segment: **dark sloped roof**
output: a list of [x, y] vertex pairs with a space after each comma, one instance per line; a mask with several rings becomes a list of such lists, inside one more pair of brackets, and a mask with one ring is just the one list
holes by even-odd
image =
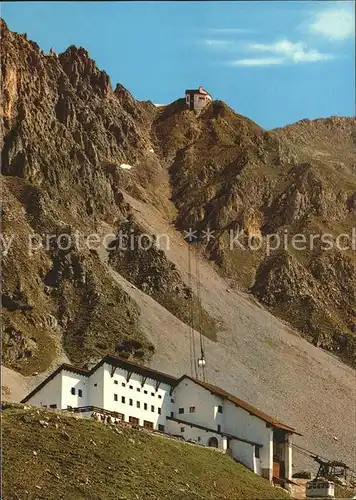
[[195, 94], [208, 95], [211, 97], [211, 95], [202, 87], [197, 88], [199, 89], [188, 89], [184, 92], [187, 94], [187, 93], [191, 94], [191, 93]]
[[96, 371], [102, 364], [106, 363], [119, 367], [130, 370], [135, 373], [151, 378], [170, 385], [175, 385], [178, 379], [177, 378], [159, 371], [150, 368], [134, 362], [130, 361], [126, 359], [111, 355], [108, 354], [96, 365], [90, 370], [90, 374]]
[[263, 447], [263, 445], [259, 443], [239, 437], [235, 435], [221, 431], [218, 431], [207, 427], [196, 423], [183, 420], [179, 418], [167, 416], [167, 420], [169, 420], [186, 425], [200, 429], [216, 434], [240, 441], [246, 443], [260, 447]]
[[294, 433], [298, 434], [295, 429], [286, 425], [282, 423], [270, 416], [252, 406], [248, 403], [229, 393], [221, 388], [209, 383], [198, 380], [195, 379], [186, 375], [184, 375], [179, 379], [178, 383], [182, 380], [186, 378], [190, 380], [204, 388], [212, 393], [221, 397], [244, 409], [253, 415], [261, 419], [275, 427], [285, 431]]
[[178, 379], [170, 375], [157, 371], [126, 359], [111, 355], [107, 355], [98, 362], [98, 363], [89, 370], [72, 366], [74, 365], [64, 364], [60, 365], [56, 370], [45, 379], [31, 392], [20, 402], [25, 403], [48, 383], [52, 379], [63, 370], [65, 370], [82, 375], [90, 376], [101, 366], [105, 363], [112, 364], [110, 365], [123, 368], [146, 377], [154, 379], [172, 386], [175, 385]]
[[64, 370], [79, 374], [88, 376], [89, 374], [89, 370], [79, 368], [69, 364], [62, 364], [52, 373], [46, 378], [32, 391], [24, 398], [21, 401], [21, 403], [25, 403], [33, 396], [38, 392], [59, 373]]

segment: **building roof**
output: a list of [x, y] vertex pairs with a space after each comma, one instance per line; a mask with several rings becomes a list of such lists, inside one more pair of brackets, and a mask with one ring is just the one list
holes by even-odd
[[89, 377], [101, 366], [105, 363], [110, 364], [115, 367], [120, 367], [132, 371], [133, 373], [137, 373], [143, 376], [154, 379], [172, 386], [175, 385], [178, 379], [175, 377], [144, 366], [126, 359], [111, 355], [108, 354], [104, 357], [94, 366], [90, 370], [77, 367], [67, 364], [60, 365], [56, 370], [45, 379], [31, 392], [27, 396], [21, 400], [21, 403], [25, 403], [40, 390], [59, 373], [64, 370], [68, 371]]
[[106, 363], [110, 364], [115, 367], [120, 367], [125, 369], [130, 370], [135, 373], [151, 378], [170, 385], [175, 385], [178, 380], [178, 378], [172, 376], [131, 361], [126, 359], [111, 355], [108, 354], [90, 370], [90, 375], [98, 369], [102, 364]]
[[191, 94], [192, 93], [196, 94], [207, 95], [211, 97], [211, 95], [201, 86], [197, 89], [188, 89], [184, 92], [187, 94], [187, 93]]
[[187, 375], [183, 375], [178, 381], [177, 385], [184, 379], [188, 379], [214, 394], [219, 396], [226, 400], [227, 400], [240, 407], [247, 411], [251, 414], [263, 420], [267, 423], [274, 427], [291, 433], [300, 434], [295, 431], [295, 429], [282, 423], [270, 416], [252, 406], [248, 403], [229, 393], [223, 389], [212, 384], [195, 379]]
[[53, 372], [46, 378], [33, 390], [26, 396], [21, 401], [21, 403], [25, 403], [33, 396], [38, 392], [51, 380], [58, 374], [63, 370], [68, 371], [82, 375], [88, 376], [89, 372], [89, 370], [79, 368], [69, 364], [62, 364]]
[[167, 420], [175, 421], [175, 422], [200, 429], [217, 434], [219, 435], [228, 437], [229, 439], [233, 439], [253, 445], [260, 447], [264, 446], [260, 443], [259, 443], [242, 438], [222, 431], [218, 431], [207, 427], [196, 423], [183, 420], [179, 418], [167, 416]]

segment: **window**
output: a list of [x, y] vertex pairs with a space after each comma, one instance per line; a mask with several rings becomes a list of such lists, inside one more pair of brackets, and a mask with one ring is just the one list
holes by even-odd
[[123, 420], [125, 420], [125, 418], [124, 414], [120, 413], [117, 413], [116, 415], [118, 419]]
[[221, 426], [219, 423], [217, 427], [218, 432], [221, 432]]
[[165, 430], [165, 426], [161, 424], [158, 424], [158, 430], [162, 432], [166, 431]]
[[147, 410], [147, 403], [144, 403], [144, 410]]
[[132, 406], [133, 406], [133, 400], [131, 399], [129, 399], [129, 405]]
[[223, 408], [220, 404], [218, 407], [218, 411], [219, 413], [223, 413]]
[[118, 384], [118, 380], [114, 380], [114, 384], [118, 385], [116, 384]]
[[171, 403], [174, 403], [175, 402], [173, 398], [171, 398]]
[[155, 406], [151, 405], [151, 412], [154, 412], [154, 407]]
[[151, 396], [154, 397], [156, 395], [153, 393], [151, 393]]
[[94, 387], [97, 387], [97, 383], [94, 383]]
[[124, 403], [125, 403], [125, 398], [123, 395], [121, 398], [121, 402]]
[[161, 415], [161, 409], [159, 406], [157, 410], [159, 415], [160, 413]]
[[71, 394], [74, 395], [76, 394], [76, 392], [74, 387], [72, 387], [71, 390]]
[[144, 394], [148, 394], [148, 391], [146, 390], [144, 390]]
[[194, 413], [195, 411], [195, 407], [193, 406], [191, 407], [190, 407], [189, 411], [190, 413]]
[[140, 388], [136, 388], [137, 392], [140, 392], [142, 390]]
[[180, 430], [180, 432], [185, 432], [185, 428], [183, 427], [181, 427]]
[[127, 386], [126, 385], [123, 381], [122, 386], [123, 387]]
[[114, 401], [118, 401], [118, 395], [116, 394], [114, 394]]
[[179, 414], [183, 414], [184, 412], [184, 408], [179, 408]]
[[260, 458], [260, 448], [259, 446], [255, 446], [255, 456], [256, 458]]
[[158, 398], [161, 399], [162, 399], [162, 395], [158, 395]]
[[57, 408], [57, 404], [53, 404], [49, 405], [49, 408], [56, 409]]
[[133, 386], [131, 385], [130, 384], [129, 389], [133, 389]]
[[136, 407], [139, 408], [140, 408], [140, 403], [138, 400], [136, 403]]
[[154, 428], [152, 427], [154, 427], [152, 422], [144, 420], [143, 424], [145, 428], [152, 429]]
[[171, 412], [170, 415], [171, 418], [175, 417], [174, 416], [174, 412]]
[[199, 96], [199, 100], [202, 101], [206, 100], [205, 99], [205, 97], [203, 97]]
[[139, 419], [135, 417], [129, 416], [129, 422], [132, 424], [139, 425]]
[[[67, 409], [70, 410], [72, 409], [72, 406], [67, 405]], [[47, 406], [46, 405], [46, 407], [47, 407]]]
[[197, 439], [198, 442], [201, 442], [201, 438], [200, 435]]
[[82, 397], [82, 391], [80, 388], [78, 391], [78, 396], [81, 397]]

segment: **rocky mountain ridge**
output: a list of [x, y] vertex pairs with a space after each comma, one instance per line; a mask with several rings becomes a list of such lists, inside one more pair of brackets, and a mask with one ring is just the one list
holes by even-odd
[[[267, 255], [265, 246], [270, 234], [330, 232], [334, 237], [355, 227], [356, 180], [355, 171], [356, 119], [335, 117], [313, 121], [305, 120], [284, 128], [268, 131], [233, 111], [220, 101], [215, 101], [198, 114], [187, 109], [181, 99], [161, 109], [148, 102], [138, 102], [119, 83], [114, 90], [107, 74], [98, 68], [85, 49], [72, 46], [61, 54], [44, 54], [37, 44], [11, 31], [2, 21], [2, 143], [3, 225], [5, 238], [17, 235], [3, 262], [4, 360], [7, 365], [26, 374], [47, 369], [62, 346], [71, 362], [87, 364], [109, 351], [149, 360], [154, 350], [138, 326], [139, 307], [111, 278], [95, 251], [70, 245], [66, 250], [60, 250], [57, 240], [28, 255], [28, 235], [71, 235], [77, 230], [86, 234], [116, 231], [132, 217], [135, 223], [135, 212], [126, 201], [126, 195], [154, 207], [184, 235], [184, 229], [213, 230], [211, 241], [198, 241], [199, 252], [217, 266], [232, 286], [252, 293], [278, 316], [288, 321], [317, 346], [340, 353], [349, 363], [355, 360], [356, 285], [354, 251], [324, 251], [321, 247], [300, 252], [289, 246]], [[188, 290], [166, 255], [155, 252], [126, 254], [114, 249], [108, 262], [136, 286], [147, 292], [167, 308], [189, 324], [185, 308], [187, 297], [194, 297], [194, 290]], [[165, 284], [140, 279], [144, 266], [149, 275], [156, 264], [157, 274], [168, 272]], [[230, 249], [229, 234], [242, 230], [242, 244]], [[171, 305], [168, 295], [182, 290], [182, 303]], [[248, 241], [262, 242], [258, 251], [248, 248]], [[205, 324], [215, 324], [202, 305]]]

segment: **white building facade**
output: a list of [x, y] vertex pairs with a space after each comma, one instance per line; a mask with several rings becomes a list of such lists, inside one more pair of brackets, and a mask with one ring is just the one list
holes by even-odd
[[202, 87], [197, 88], [199, 89], [187, 90], [185, 92], [185, 97], [187, 106], [192, 110], [200, 110], [204, 108], [207, 104], [213, 100], [211, 95]]
[[171, 376], [118, 357], [107, 355], [89, 371], [68, 365], [62, 365], [29, 394], [21, 402], [42, 407], [80, 412], [85, 416], [90, 416], [94, 410], [110, 414], [126, 422], [180, 437], [186, 440], [221, 449], [253, 471], [269, 480], [278, 479], [282, 482], [292, 479], [292, 436], [295, 430], [283, 424], [220, 388], [185, 375], [178, 379]]

